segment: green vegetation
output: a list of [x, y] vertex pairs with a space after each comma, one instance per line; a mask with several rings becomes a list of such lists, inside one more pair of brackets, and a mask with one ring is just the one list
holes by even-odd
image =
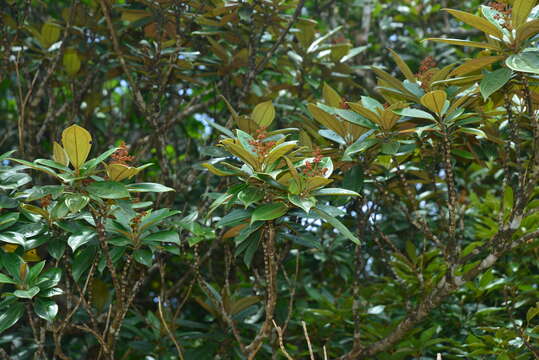
[[539, 116], [539, 49], [539, 11], [534, 0], [517, 0], [480, 5], [477, 1], [380, 1], [252, 0], [241, 2], [182, 0], [137, 0], [25, 1], [3, 0], [0, 27], [0, 189], [0, 359], [342, 359], [437, 359], [518, 360], [539, 359]]

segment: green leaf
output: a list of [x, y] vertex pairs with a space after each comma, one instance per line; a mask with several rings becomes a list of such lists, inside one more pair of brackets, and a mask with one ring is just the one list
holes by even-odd
[[289, 201], [293, 204], [304, 210], [307, 213], [309, 213], [310, 209], [314, 207], [315, 206], [317, 201], [316, 198], [312, 197], [303, 197], [298, 195], [294, 195], [289, 193], [288, 196]]
[[67, 242], [68, 244], [71, 248], [74, 253], [80, 246], [81, 246], [87, 243], [97, 236], [97, 234], [95, 231], [85, 230], [84, 231], [74, 234], [69, 237]]
[[0, 230], [2, 230], [6, 229], [15, 223], [16, 223], [19, 218], [20, 213], [16, 212], [11, 212], [0, 216]]
[[82, 210], [87, 205], [89, 201], [89, 197], [79, 194], [72, 194], [65, 197], [65, 203], [71, 213], [76, 213]]
[[2, 234], [0, 234], [0, 242], [2, 242], [19, 245], [24, 246], [25, 244], [25, 240], [23, 236], [19, 233], [17, 232], [6, 232]]
[[16, 282], [8, 276], [4, 274], [0, 273], [0, 283], [15, 284], [16, 284]]
[[395, 113], [402, 116], [406, 116], [414, 118], [420, 118], [435, 121], [435, 118], [429, 113], [422, 110], [410, 108], [405, 108], [407, 109], [395, 110], [394, 111]]
[[58, 268], [52, 268], [47, 270], [41, 275], [36, 283], [41, 289], [47, 289], [55, 287], [60, 281], [62, 276], [62, 270]]
[[339, 188], [325, 188], [323, 189], [316, 190], [311, 193], [311, 194], [315, 196], [360, 196], [357, 192], [345, 189]]
[[0, 333], [1, 333], [15, 324], [22, 316], [24, 312], [24, 305], [21, 303], [15, 303], [10, 306], [7, 311], [0, 312]]
[[388, 142], [383, 142], [381, 148], [382, 153], [388, 155], [393, 155], [397, 153], [400, 147], [400, 145], [398, 141], [392, 141]]
[[127, 190], [131, 192], [152, 192], [159, 193], [166, 192], [175, 191], [174, 189], [157, 183], [134, 183], [136, 184], [131, 184], [127, 185]]
[[530, 73], [539, 74], [539, 51], [528, 51], [513, 55], [512, 55], [506, 59], [506, 65], [511, 69], [515, 71], [522, 72]]
[[153, 256], [150, 250], [144, 249], [138, 249], [133, 252], [133, 256], [136, 261], [144, 265], [148, 266], [148, 267], [152, 265], [152, 262]]
[[355, 243], [359, 245], [360, 245], [360, 240], [343, 224], [336, 218], [328, 214], [322, 210], [318, 208], [314, 208], [313, 211], [317, 214], [324, 220], [329, 223], [343, 235]]
[[254, 223], [256, 221], [266, 221], [273, 220], [282, 216], [286, 214], [288, 210], [287, 206], [282, 203], [270, 203], [272, 204], [267, 204], [257, 207], [254, 211], [251, 218], [251, 223]]
[[93, 246], [89, 246], [78, 250], [73, 258], [72, 267], [72, 275], [75, 281], [78, 281], [83, 273], [89, 268], [93, 261], [96, 253], [96, 248]]
[[53, 301], [48, 299], [44, 299], [37, 297], [33, 304], [34, 310], [37, 315], [43, 319], [47, 321], [52, 322], [56, 316], [58, 312], [58, 305]]
[[334, 131], [329, 129], [323, 129], [318, 131], [321, 136], [332, 141], [342, 145], [346, 145], [346, 140]]
[[377, 139], [368, 139], [360, 138], [346, 149], [343, 155], [343, 161], [352, 161], [351, 156], [357, 153], [364, 151], [368, 149], [379, 142], [379, 140]]
[[121, 183], [117, 182], [109, 181], [101, 181], [97, 182], [94, 182], [88, 185], [86, 189], [90, 194], [100, 198], [109, 199], [114, 199], [129, 198], [129, 193], [125, 185]]
[[238, 194], [238, 199], [243, 203], [246, 208], [250, 205], [259, 201], [264, 198], [264, 193], [262, 190], [255, 187], [248, 187], [244, 189]]
[[36, 295], [39, 293], [40, 289], [38, 286], [34, 286], [27, 290], [17, 290], [13, 293], [16, 297], [21, 298], [31, 299]]
[[174, 243], [179, 245], [180, 243], [180, 239], [178, 233], [174, 231], [162, 231], [158, 232], [155, 232], [148, 236], [143, 239], [144, 242], [167, 242]]
[[484, 100], [488, 99], [488, 97], [503, 87], [511, 78], [512, 74], [512, 70], [507, 68], [502, 68], [489, 73], [481, 80], [480, 86], [480, 90]]
[[256, 152], [254, 151], [253, 146], [249, 142], [254, 141], [253, 137], [247, 133], [239, 129], [236, 130], [238, 140], [243, 148], [245, 150], [250, 154], [256, 157], [258, 156]]

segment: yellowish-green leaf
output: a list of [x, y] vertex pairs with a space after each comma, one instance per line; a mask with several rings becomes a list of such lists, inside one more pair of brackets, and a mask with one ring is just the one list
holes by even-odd
[[30, 212], [41, 216], [48, 220], [49, 217], [49, 213], [45, 210], [39, 207], [29, 204], [22, 204], [21, 207], [22, 208]]
[[251, 116], [255, 123], [256, 123], [261, 127], [268, 127], [273, 121], [275, 117], [275, 109], [271, 101], [267, 101], [257, 104], [253, 111]]
[[220, 176], [229, 176], [236, 175], [236, 173], [224, 171], [220, 170], [213, 165], [209, 163], [203, 163], [202, 166], [215, 175]]
[[323, 97], [326, 104], [332, 107], [339, 108], [340, 108], [342, 103], [342, 99], [340, 95], [330, 86], [326, 83], [324, 83], [323, 88]]
[[66, 49], [64, 54], [63, 57], [63, 65], [68, 75], [73, 76], [77, 74], [80, 69], [81, 65], [81, 61], [79, 56], [76, 50], [74, 49]]
[[493, 45], [491, 44], [472, 41], [456, 39], [436, 38], [427, 38], [426, 41], [432, 41], [445, 43], [453, 45], [464, 46], [494, 50], [498, 51], [499, 50], [500, 50], [499, 46]]
[[48, 22], [48, 23], [43, 24], [42, 28], [41, 29], [41, 35], [40, 39], [44, 48], [48, 48], [53, 44], [59, 40], [60, 36], [60, 26], [56, 24]]
[[53, 147], [53, 160], [58, 163], [63, 164], [61, 165], [68, 166], [69, 164], [69, 159], [66, 152], [65, 151], [60, 144], [55, 141], [54, 140]]
[[285, 142], [279, 145], [274, 147], [269, 153], [266, 159], [265, 160], [266, 165], [270, 165], [297, 147], [297, 142], [295, 141], [288, 141], [290, 142]]
[[308, 110], [317, 121], [329, 129], [333, 130], [333, 131], [342, 136], [345, 136], [345, 130], [341, 122], [334, 116], [317, 107], [317, 106], [311, 103], [312, 104], [308, 104]]
[[516, 37], [516, 43], [520, 45], [523, 42], [539, 33], [539, 19], [536, 19], [525, 23], [521, 25], [517, 28]]
[[316, 176], [312, 177], [308, 177], [306, 180], [306, 187], [307, 191], [309, 191], [323, 187], [331, 183], [332, 181], [333, 180], [323, 177], [319, 176]]
[[376, 74], [379, 78], [386, 82], [393, 87], [407, 94], [411, 94], [403, 85], [398, 79], [386, 72], [378, 68], [374, 67], [372, 69]]
[[430, 84], [431, 84], [436, 81], [443, 80], [445, 80], [451, 72], [455, 65], [456, 64], [450, 64], [446, 66], [439, 70], [435, 71], [431, 79]]
[[370, 110], [364, 107], [362, 104], [358, 103], [354, 103], [348, 102], [349, 107], [355, 112], [375, 123], [379, 125], [380, 121], [378, 114], [377, 114]]
[[105, 165], [107, 174], [110, 180], [115, 181], [119, 181], [131, 178], [139, 172], [139, 169], [129, 166], [122, 164], [114, 163], [109, 165]]
[[145, 10], [125, 9], [121, 9], [121, 13], [122, 11], [121, 20], [130, 22], [134, 22], [150, 16], [152, 14]]
[[481, 57], [469, 60], [453, 70], [451, 73], [451, 75], [461, 76], [473, 72], [480, 70], [485, 67], [498, 61], [503, 60], [504, 56], [484, 56], [486, 57]]
[[515, 0], [513, 4], [511, 16], [512, 16], [512, 23], [514, 28], [518, 28], [520, 25], [525, 23], [533, 8], [535, 7], [537, 0]]
[[421, 104], [427, 108], [431, 111], [439, 115], [441, 114], [442, 110], [447, 99], [447, 95], [445, 91], [439, 90], [435, 90], [437, 91], [432, 91], [424, 95], [421, 99]]
[[90, 151], [92, 138], [90, 133], [85, 129], [77, 125], [72, 125], [64, 130], [62, 134], [62, 144], [68, 156], [71, 163], [75, 169], [79, 169], [82, 164], [84, 163], [88, 156]]
[[501, 40], [503, 38], [503, 34], [501, 30], [495, 25], [491, 23], [487, 20], [481, 17], [472, 14], [457, 10], [451, 9], [443, 9], [445, 10], [458, 19], [471, 26], [482, 31], [487, 34], [491, 35]]
[[394, 50], [390, 49], [389, 50], [395, 62], [408, 81], [415, 83], [416, 81], [416, 77], [408, 66], [403, 60]]

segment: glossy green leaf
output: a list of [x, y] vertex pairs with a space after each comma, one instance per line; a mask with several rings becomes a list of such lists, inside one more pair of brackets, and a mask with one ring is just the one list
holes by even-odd
[[7, 311], [0, 311], [0, 333], [4, 332], [7, 329], [14, 325], [22, 316], [24, 312], [24, 304], [20, 303], [11, 304]]
[[488, 73], [482, 80], [480, 84], [480, 90], [484, 100], [488, 99], [492, 94], [499, 90], [510, 80], [513, 73], [511, 69], [506, 68], [502, 68], [495, 71]]
[[55, 318], [58, 312], [58, 305], [54, 301], [47, 299], [43, 299], [39, 297], [34, 300], [33, 306], [35, 313], [41, 318], [47, 321], [52, 322]]
[[282, 216], [286, 214], [288, 210], [287, 206], [282, 203], [273, 203], [269, 204], [262, 205], [256, 208], [252, 214], [251, 223], [253, 223], [256, 221], [268, 221], [273, 220]]

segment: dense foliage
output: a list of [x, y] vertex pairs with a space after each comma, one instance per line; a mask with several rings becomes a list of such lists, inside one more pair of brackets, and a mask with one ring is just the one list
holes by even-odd
[[246, 1], [101, 0], [45, 1], [2, 0], [0, 42], [0, 280], [0, 358], [9, 359], [436, 359], [539, 359], [539, 317], [538, 260], [539, 216], [539, 49], [539, 11], [534, 0], [480, 3], [447, 0], [438, 4], [425, 0], [377, 1], [254, 0]]

